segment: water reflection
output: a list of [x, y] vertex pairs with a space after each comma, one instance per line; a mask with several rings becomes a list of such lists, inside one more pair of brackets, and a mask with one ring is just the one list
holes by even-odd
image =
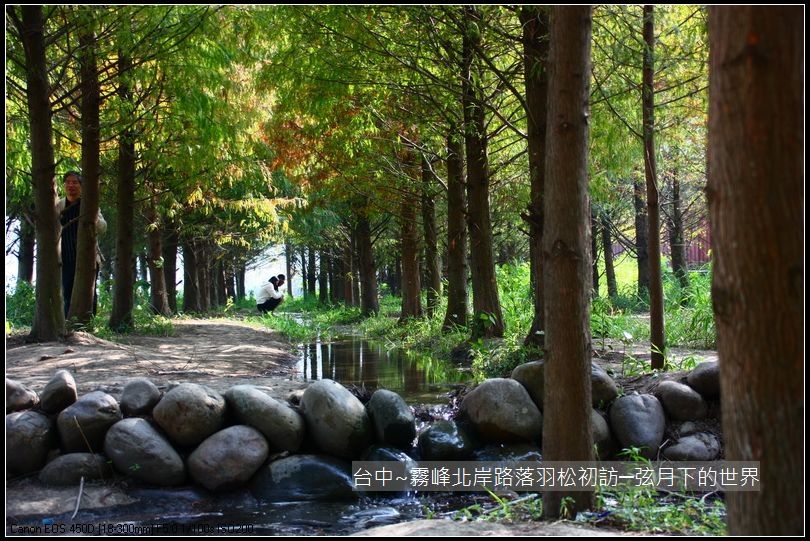
[[412, 354], [400, 349], [386, 349], [384, 345], [354, 337], [330, 342], [318, 342], [302, 345], [296, 371], [297, 377], [306, 381], [329, 378], [345, 385], [354, 385], [371, 390], [383, 388], [397, 392], [409, 402], [416, 403], [432, 402], [459, 383], [468, 383], [472, 378], [469, 371], [427, 355]]

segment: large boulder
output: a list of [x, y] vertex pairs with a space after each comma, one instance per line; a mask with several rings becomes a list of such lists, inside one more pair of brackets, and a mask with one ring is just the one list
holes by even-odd
[[596, 446], [597, 457], [604, 460], [609, 457], [615, 450], [615, 441], [611, 433], [608, 423], [599, 411], [592, 408], [591, 413], [591, 426], [593, 441]]
[[287, 404], [273, 398], [254, 386], [248, 385], [240, 385], [229, 388], [224, 394], [229, 408], [240, 423], [253, 427], [263, 434], [270, 446], [275, 449], [292, 452], [298, 451], [303, 442], [306, 428], [305, 421], [301, 414]]
[[186, 478], [183, 460], [166, 438], [157, 431], [147, 420], [140, 418], [127, 418], [115, 424], [107, 433], [104, 445], [105, 453], [119, 472], [145, 482], [160, 486], [172, 486], [182, 484]]
[[166, 433], [173, 442], [183, 446], [195, 446], [224, 426], [226, 403], [223, 397], [217, 392], [205, 386], [191, 383], [183, 383], [169, 390], [153, 410], [153, 418]]
[[615, 381], [611, 378], [608, 373], [593, 361], [591, 364], [591, 376], [592, 404], [595, 408], [600, 407], [604, 409], [619, 395], [619, 388]]
[[251, 490], [256, 498], [270, 502], [305, 501], [309, 500], [326, 501], [352, 500], [357, 498], [359, 493], [355, 491], [350, 463], [333, 457], [320, 455], [296, 455], [274, 461], [260, 469], [251, 482]]
[[43, 412], [50, 414], [57, 413], [76, 402], [78, 396], [76, 383], [74, 377], [66, 370], [58, 370], [46, 385], [40, 396], [40, 406]]
[[660, 382], [656, 388], [654, 393], [660, 400], [665, 410], [672, 419], [680, 421], [691, 420], [698, 420], [704, 418], [708, 411], [708, 406], [702, 396], [691, 387], [671, 380]]
[[128, 381], [124, 387], [121, 397], [121, 404], [122, 412], [128, 416], [149, 415], [152, 411], [155, 405], [160, 401], [161, 393], [157, 386], [150, 379], [143, 377], [138, 377]]
[[269, 447], [263, 435], [256, 429], [243, 425], [237, 425], [217, 432], [202, 442], [188, 458], [189, 473], [195, 481], [211, 491], [225, 490], [236, 487], [246, 482], [258, 469], [268, 457]]
[[475, 442], [464, 428], [459, 426], [454, 420], [441, 420], [432, 425], [420, 434], [418, 441], [419, 452], [422, 460], [464, 460], [471, 456], [475, 448]]
[[403, 398], [396, 393], [386, 389], [378, 389], [373, 394], [366, 407], [373, 425], [377, 443], [388, 444], [401, 449], [411, 449], [416, 435], [415, 419], [412, 411]]
[[542, 410], [544, 397], [544, 360], [537, 360], [524, 363], [514, 368], [510, 377], [523, 385], [538, 408]]
[[717, 398], [720, 394], [720, 385], [719, 364], [716, 360], [698, 364], [687, 376], [687, 384], [706, 398]]
[[665, 416], [663, 408], [655, 396], [647, 394], [633, 394], [620, 397], [614, 401], [610, 410], [610, 422], [616, 437], [623, 448], [635, 447], [640, 449], [641, 456], [651, 459], [655, 458], [662, 441], [665, 428]]
[[102, 451], [105, 435], [108, 429], [122, 418], [118, 402], [110, 395], [101, 391], [94, 391], [81, 397], [71, 405], [60, 412], [57, 418], [57, 424], [63, 450], [67, 452], [88, 452], [94, 453]]
[[39, 402], [39, 398], [36, 392], [27, 388], [18, 382], [12, 379], [6, 378], [6, 413], [23, 410], [30, 409], [36, 406]]
[[307, 389], [302, 397], [301, 408], [306, 421], [308, 430], [319, 449], [333, 456], [350, 459], [359, 457], [372, 441], [371, 425], [365, 408], [361, 402], [343, 386], [329, 379], [323, 379], [312, 383]]
[[55, 446], [56, 435], [50, 419], [41, 413], [33, 411], [12, 412], [6, 416], [6, 470], [7, 476], [22, 475], [38, 471], [45, 465], [48, 454]]
[[702, 432], [679, 438], [674, 444], [663, 450], [663, 457], [669, 460], [694, 461], [710, 461], [716, 459], [721, 450], [721, 444], [717, 437], [710, 433]]
[[497, 378], [487, 380], [465, 396], [459, 411], [469, 419], [477, 433], [483, 441], [498, 443], [537, 441], [542, 437], [542, 415], [524, 386], [512, 379]]
[[47, 464], [39, 474], [39, 480], [46, 485], [59, 486], [75, 486], [79, 484], [82, 477], [87, 481], [104, 479], [112, 476], [112, 469], [106, 457], [100, 454], [84, 453], [69, 453], [58, 457]]

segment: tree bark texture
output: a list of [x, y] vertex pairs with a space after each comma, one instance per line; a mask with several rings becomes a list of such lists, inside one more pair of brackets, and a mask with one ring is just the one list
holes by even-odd
[[527, 141], [531, 190], [531, 198], [527, 213], [524, 217], [529, 227], [529, 241], [530, 275], [534, 310], [532, 324], [523, 344], [542, 348], [544, 343], [543, 259], [542, 254], [543, 222], [543, 198], [545, 179], [546, 137], [548, 80], [548, 51], [549, 47], [548, 30], [548, 7], [536, 6], [523, 6], [519, 12], [522, 28], [527, 115]]
[[615, 270], [611, 232], [612, 223], [607, 213], [603, 213], [601, 220], [601, 229], [605, 269], [605, 273], [609, 298], [614, 300], [618, 295], [618, 291]]
[[292, 245], [289, 241], [285, 241], [285, 265], [286, 279], [288, 284], [290, 284], [290, 287], [287, 288], [287, 295], [290, 299], [294, 299], [293, 288], [291, 287], [293, 276], [292, 277], [295, 256]]
[[650, 279], [650, 270], [648, 252], [648, 233], [649, 235], [646, 201], [646, 185], [638, 180], [634, 180], [633, 184], [634, 188], [634, 200], [636, 243], [637, 277], [638, 275], [637, 290], [638, 296], [644, 299], [649, 299]]
[[18, 285], [23, 282], [31, 284], [34, 276], [34, 252], [36, 237], [36, 233], [34, 225], [35, 216], [33, 210], [30, 212], [23, 212], [19, 218], [19, 235], [18, 240], [19, 244], [18, 255], [17, 282]]
[[465, 214], [466, 209], [463, 148], [452, 129], [447, 139], [448, 158], [447, 163], [448, 186], [447, 219], [447, 310], [443, 324], [443, 330], [450, 330], [457, 326], [467, 326], [468, 300], [467, 277], [468, 272], [466, 251], [467, 237]]
[[[554, 6], [551, 11], [550, 24], [548, 135], [544, 205], [545, 216], [543, 242], [546, 322], [543, 439], [544, 460], [553, 461], [587, 461], [593, 459], [593, 440], [591, 430], [591, 385], [590, 374], [591, 352], [590, 321], [590, 219], [587, 184], [591, 19], [591, 6]], [[593, 502], [593, 492], [560, 490], [543, 492], [544, 514], [549, 518], [561, 516], [563, 498], [570, 499], [566, 511], [571, 514], [590, 508]]]
[[[134, 286], [135, 278], [132, 274], [134, 251], [135, 174], [136, 170], [135, 143], [133, 130], [127, 127], [120, 136], [118, 144], [118, 166], [116, 208], [117, 212], [116, 247], [113, 289], [113, 304], [109, 324], [111, 329], [118, 332], [133, 328]], [[132, 97], [127, 78], [120, 77], [118, 92], [122, 104], [130, 104]], [[119, 54], [119, 73], [126, 73], [132, 66], [131, 59], [125, 55]], [[148, 232], [150, 247], [153, 241], [152, 232]], [[122, 122], [129, 122], [130, 118], [121, 118]], [[157, 243], [159, 249], [159, 230]]]
[[[422, 315], [421, 294], [421, 280], [419, 264], [419, 253], [417, 231], [415, 200], [414, 195], [406, 191], [400, 207], [401, 227], [402, 282], [401, 311], [400, 322]], [[411, 171], [415, 169], [412, 165], [406, 168]]]
[[91, 24], [79, 36], [80, 85], [81, 89], [81, 159], [83, 178], [81, 200], [81, 214], [79, 218], [75, 276], [68, 317], [80, 325], [88, 324], [93, 315], [96, 274], [97, 239], [96, 225], [99, 210], [100, 148], [100, 89], [97, 64], [97, 39]]
[[197, 266], [198, 265], [196, 253], [195, 242], [189, 239], [183, 241], [182, 245], [183, 255], [184, 281], [183, 282], [183, 312], [192, 312], [196, 313], [201, 312], [200, 291]]
[[442, 292], [441, 270], [438, 246], [438, 233], [436, 224], [434, 183], [432, 182], [433, 174], [424, 155], [422, 161], [421, 175], [422, 179], [421, 208], [422, 214], [425, 261], [426, 312], [429, 317], [433, 316], [438, 306]]
[[147, 228], [147, 261], [150, 277], [150, 307], [153, 313], [165, 316], [170, 316], [172, 312], [169, 302], [166, 286], [166, 281], [163, 267], [165, 262], [162, 258], [162, 225], [157, 212], [155, 197], [152, 197], [145, 206], [145, 214], [152, 226]]
[[318, 276], [318, 288], [319, 304], [324, 305], [329, 304], [328, 285], [328, 256], [324, 250], [318, 250], [319, 257]]
[[681, 207], [680, 182], [679, 172], [674, 168], [671, 173], [672, 181], [672, 212], [669, 222], [669, 231], [670, 249], [672, 268], [674, 274], [678, 280], [681, 288], [686, 289], [689, 285], [689, 281], [688, 268], [686, 259], [683, 224], [683, 213]]
[[473, 71], [479, 67], [476, 61], [476, 47], [480, 46], [480, 34], [473, 31], [473, 26], [478, 24], [480, 16], [475, 6], [466, 6], [465, 11], [466, 27], [463, 38], [463, 59], [462, 80], [467, 168], [468, 223], [470, 239], [471, 271], [473, 294], [473, 321], [471, 338], [486, 337], [503, 337], [504, 326], [498, 291], [493, 253], [493, 241], [489, 199], [489, 169], [487, 151], [487, 137], [485, 123], [485, 112], [480, 103], [483, 94], [474, 82]]
[[44, 29], [45, 23], [41, 6], [21, 6], [21, 26], [19, 30], [22, 37], [26, 61], [26, 94], [31, 134], [32, 176], [35, 208], [37, 256], [36, 265], [36, 309], [31, 331], [28, 336], [28, 341], [54, 341], [65, 334], [64, 311], [61, 290], [59, 247], [60, 237], [60, 225], [56, 208], [57, 197], [54, 179], [55, 168], [45, 46]]
[[376, 270], [372, 249], [371, 228], [368, 217], [364, 215], [360, 215], [358, 221], [356, 232], [356, 236], [358, 253], [360, 280], [360, 299], [361, 313], [366, 316], [375, 315], [379, 312], [378, 287], [377, 283]]
[[665, 337], [664, 332], [663, 289], [661, 266], [660, 231], [660, 215], [655, 144], [654, 95], [654, 54], [655, 46], [654, 23], [654, 6], [645, 4], [643, 30], [645, 45], [642, 92], [644, 151], [648, 220], [648, 254], [650, 270], [651, 366], [654, 370], [664, 368]]
[[804, 10], [802, 6], [718, 6], [709, 8], [710, 78], [708, 173], [707, 191], [713, 239], [714, 259], [712, 291], [721, 377], [723, 428], [726, 460], [759, 460], [761, 491], [726, 493], [730, 535], [802, 535], [804, 531], [804, 353], [803, 349], [804, 301], [804, 194]]
[[163, 270], [166, 290], [169, 306], [172, 313], [177, 313], [177, 282], [176, 278], [177, 266], [177, 255], [179, 238], [176, 226], [171, 220], [164, 220], [164, 225], [162, 231], [162, 246], [161, 250], [163, 261]]

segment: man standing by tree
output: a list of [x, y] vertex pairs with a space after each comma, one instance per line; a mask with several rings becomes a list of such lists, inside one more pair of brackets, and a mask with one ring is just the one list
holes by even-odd
[[[64, 181], [66, 196], [58, 201], [57, 205], [61, 226], [61, 262], [62, 284], [65, 317], [67, 317], [70, 306], [75, 275], [79, 219], [81, 211], [82, 176], [78, 172], [70, 171], [64, 175]], [[96, 231], [100, 234], [106, 232], [107, 224], [100, 211], [96, 223]], [[100, 253], [96, 245], [96, 276], [100, 262]], [[94, 298], [93, 315], [97, 310], [97, 294], [94, 287]]]

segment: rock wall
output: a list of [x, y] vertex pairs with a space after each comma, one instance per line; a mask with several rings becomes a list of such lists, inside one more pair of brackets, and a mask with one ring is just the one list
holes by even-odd
[[[118, 474], [156, 486], [178, 485], [192, 481], [215, 493], [248, 484], [256, 496], [268, 501], [354, 498], [350, 460], [542, 460], [543, 361], [534, 361], [517, 367], [510, 378], [489, 379], [465, 395], [455, 419], [431, 422], [418, 431], [413, 412], [401, 397], [389, 390], [377, 390], [366, 405], [341, 385], [331, 380], [318, 380], [287, 402], [275, 400], [256, 387], [238, 384], [222, 394], [199, 384], [185, 383], [175, 385], [162, 394], [148, 378], [132, 378], [123, 389], [120, 405], [111, 395], [96, 391], [77, 397], [75, 379], [66, 371], [57, 372], [40, 395], [7, 378], [6, 383], [6, 477], [38, 474], [43, 484], [70, 485], [81, 479], [103, 479]], [[594, 364], [592, 370], [593, 408], [591, 424], [600, 459], [618, 458], [622, 449], [637, 447], [645, 458], [676, 460], [714, 460], [720, 456], [723, 442], [717, 430], [706, 430], [706, 415], [719, 409], [719, 376], [717, 362], [703, 363], [679, 380], [662, 380], [649, 394], [625, 393], [606, 372]]]

